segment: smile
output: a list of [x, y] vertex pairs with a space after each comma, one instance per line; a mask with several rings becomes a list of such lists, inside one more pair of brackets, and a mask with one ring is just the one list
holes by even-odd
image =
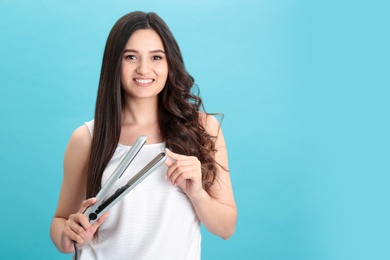
[[137, 83], [146, 84], [153, 82], [153, 79], [134, 79]]

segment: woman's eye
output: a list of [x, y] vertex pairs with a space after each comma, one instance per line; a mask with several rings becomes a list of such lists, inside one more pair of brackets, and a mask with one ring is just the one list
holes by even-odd
[[125, 59], [135, 60], [136, 59], [135, 55], [129, 55], [125, 56]]
[[160, 56], [153, 56], [152, 59], [155, 60], [160, 60], [163, 58]]

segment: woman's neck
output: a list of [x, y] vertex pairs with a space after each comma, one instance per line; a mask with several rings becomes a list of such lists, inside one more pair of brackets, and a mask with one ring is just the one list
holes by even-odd
[[140, 99], [128, 101], [123, 108], [122, 115], [122, 123], [120, 140], [119, 141], [121, 144], [130, 145], [141, 135], [147, 135], [147, 144], [154, 143], [158, 143], [162, 142], [162, 138], [159, 125], [158, 118], [158, 103], [157, 98], [155, 100], [147, 99]]
[[126, 102], [123, 108], [122, 115], [122, 125], [128, 125], [145, 126], [149, 125], [154, 124], [158, 121], [158, 102], [157, 98], [155, 99], [132, 99]]

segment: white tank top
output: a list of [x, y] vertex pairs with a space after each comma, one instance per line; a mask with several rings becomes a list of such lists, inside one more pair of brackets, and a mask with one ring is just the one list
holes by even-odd
[[[188, 198], [179, 187], [171, 185], [165, 178], [167, 167], [162, 165], [129, 193], [111, 209], [108, 217], [99, 229], [99, 236], [97, 243], [93, 241], [82, 248], [80, 259], [101, 259], [105, 260], [109, 259], [116, 260], [124, 259], [139, 260], [157, 260], [161, 259], [172, 260], [193, 260], [200, 259], [200, 247], [201, 241], [200, 222]], [[158, 154], [164, 151], [165, 143], [145, 144], [128, 168], [109, 193], [109, 197], [117, 189], [122, 186], [151, 160]], [[104, 171], [102, 179], [102, 186], [106, 182], [130, 147], [119, 144], [111, 160]], [[92, 135], [94, 124], [93, 120], [86, 123]]]

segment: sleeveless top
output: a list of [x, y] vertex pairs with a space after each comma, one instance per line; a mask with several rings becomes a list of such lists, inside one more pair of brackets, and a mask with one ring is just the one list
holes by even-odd
[[[201, 247], [200, 222], [189, 199], [180, 187], [171, 185], [170, 181], [164, 178], [168, 167], [163, 164], [110, 209], [109, 215], [99, 228], [99, 236], [97, 241], [93, 240], [80, 250], [80, 259], [105, 259], [157, 260], [161, 259], [172, 260], [199, 260]], [[164, 151], [165, 143], [145, 144], [123, 175], [115, 184], [107, 196], [109, 196], [122, 186], [151, 160], [158, 154]], [[108, 179], [130, 147], [118, 143], [115, 153], [104, 171], [102, 178], [102, 187]], [[92, 136], [94, 124], [93, 120], [86, 123]]]

